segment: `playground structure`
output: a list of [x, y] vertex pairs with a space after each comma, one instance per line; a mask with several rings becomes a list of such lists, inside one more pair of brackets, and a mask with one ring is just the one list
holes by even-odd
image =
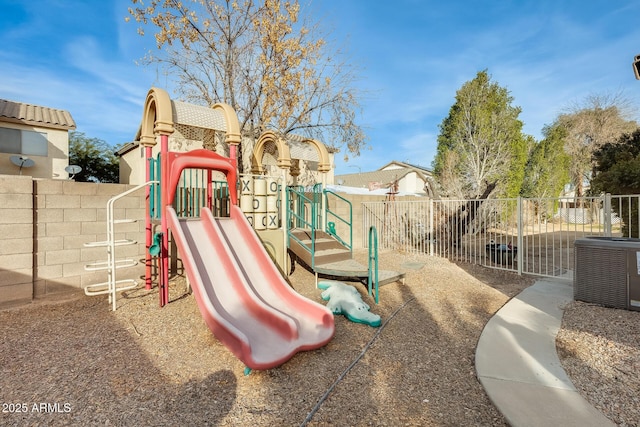
[[[199, 123], [224, 133], [229, 150], [228, 158], [203, 148], [182, 152], [169, 151], [169, 139], [175, 124], [194, 126], [180, 112], [176, 105], [163, 90], [151, 88], [146, 99], [140, 135], [145, 156], [146, 182], [128, 191], [145, 190], [148, 201], [145, 230], [147, 251], [145, 270], [145, 288], [152, 289], [153, 265], [156, 260], [160, 307], [167, 304], [169, 295], [169, 233], [175, 242], [200, 311], [207, 325], [218, 339], [250, 369], [267, 369], [279, 366], [299, 351], [322, 347], [334, 336], [333, 315], [326, 307], [303, 297], [291, 289], [279, 272], [253, 231], [246, 217], [237, 205], [237, 175], [236, 154], [240, 136], [235, 112], [227, 105], [217, 104], [208, 111], [199, 110]], [[115, 247], [129, 242], [115, 241], [115, 233], [110, 232], [106, 244], [109, 260], [94, 267], [107, 269], [109, 282], [89, 287], [87, 294], [110, 294], [114, 309], [116, 293], [137, 285], [132, 281], [115, 280], [116, 269], [132, 264], [115, 259]], [[117, 221], [110, 217], [107, 228], [112, 230]], [[215, 204], [224, 199], [218, 196], [226, 196], [228, 205]], [[160, 150], [157, 154], [152, 151], [159, 139]], [[117, 197], [109, 201], [111, 207]]]
[[[169, 302], [169, 261], [170, 235], [179, 255], [202, 316], [214, 335], [250, 369], [267, 369], [280, 365], [299, 351], [321, 347], [334, 336], [333, 314], [327, 308], [296, 293], [285, 280], [296, 259], [316, 273], [316, 286], [319, 274], [359, 279], [368, 283], [368, 290], [378, 303], [378, 285], [403, 278], [403, 273], [377, 271], [377, 252], [370, 253], [369, 267], [361, 266], [352, 257], [352, 216], [350, 202], [325, 189], [326, 175], [331, 169], [329, 154], [323, 144], [314, 140], [286, 141], [272, 132], [262, 133], [251, 154], [251, 175], [237, 176], [237, 155], [241, 137], [237, 118], [232, 108], [224, 104], [216, 104], [211, 108], [199, 107], [171, 100], [164, 90], [152, 88], [147, 95], [138, 139], [144, 154], [145, 182], [110, 200], [108, 206], [107, 241], [93, 244], [107, 247], [108, 260], [92, 267], [107, 270], [108, 282], [88, 286], [84, 291], [89, 295], [108, 294], [115, 311], [117, 293], [138, 286], [135, 280], [116, 280], [116, 270], [134, 265], [136, 260], [118, 260], [115, 255], [117, 246], [136, 243], [125, 239], [116, 240], [115, 225], [121, 221], [113, 219], [113, 204], [122, 197], [143, 188], [147, 200], [145, 232], [145, 289], [152, 289], [154, 275], [157, 279], [161, 307]], [[224, 140], [216, 145], [223, 153], [218, 153], [189, 142], [185, 152], [171, 151], [169, 138], [174, 132], [195, 139]], [[296, 184], [300, 169], [299, 160], [314, 162], [321, 181], [310, 189]], [[329, 208], [330, 196], [347, 204], [348, 219]]]

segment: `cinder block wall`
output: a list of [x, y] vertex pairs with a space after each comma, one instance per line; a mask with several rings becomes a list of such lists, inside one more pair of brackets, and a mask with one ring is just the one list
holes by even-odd
[[[50, 180], [34, 180], [34, 224], [35, 228], [34, 297], [38, 298], [85, 287], [89, 285], [107, 281], [106, 270], [86, 271], [85, 265], [107, 261], [107, 247], [86, 247], [85, 243], [105, 241], [107, 237], [106, 232], [107, 203], [110, 198], [131, 188], [131, 186], [120, 184], [77, 183], [72, 181]], [[116, 239], [129, 239], [137, 241], [137, 245], [127, 246], [117, 246], [116, 251], [116, 259], [128, 258], [138, 260], [144, 258], [144, 220], [145, 212], [144, 189], [118, 200], [114, 206], [114, 219], [134, 219], [136, 223], [115, 224]], [[117, 279], [136, 278], [143, 274], [143, 268], [139, 265], [135, 267], [117, 270]]]
[[[106, 271], [86, 271], [84, 265], [107, 260], [106, 247], [86, 247], [85, 243], [106, 240], [106, 205], [110, 198], [127, 190], [133, 186], [117, 184], [78, 183], [73, 181], [38, 179], [27, 177], [0, 175], [0, 307], [22, 304], [36, 298], [52, 297], [78, 291], [88, 285], [107, 281]], [[144, 190], [140, 190], [116, 202], [114, 212], [114, 219], [134, 219], [138, 222], [115, 225], [116, 239], [130, 239], [138, 241], [135, 245], [117, 247], [116, 258], [144, 259], [144, 229], [145, 205]], [[117, 278], [137, 278], [144, 274], [143, 263], [135, 267], [118, 270]]]
[[0, 306], [5, 302], [12, 302], [18, 304], [30, 301], [33, 295], [32, 270], [34, 256], [33, 199], [33, 182], [31, 177], [0, 175]]

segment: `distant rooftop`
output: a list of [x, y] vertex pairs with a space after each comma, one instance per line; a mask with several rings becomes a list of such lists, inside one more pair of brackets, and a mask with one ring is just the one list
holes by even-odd
[[0, 121], [31, 125], [50, 128], [64, 129], [68, 130], [77, 128], [75, 122], [71, 115], [68, 111], [6, 100], [0, 98]]
[[371, 183], [376, 183], [382, 187], [389, 187], [393, 182], [402, 178], [406, 175], [412, 172], [418, 173], [424, 180], [431, 176], [431, 171], [427, 168], [397, 161], [391, 161], [391, 162], [374, 171], [335, 175], [335, 183], [342, 182], [344, 186], [359, 187], [369, 187]]
[[345, 186], [356, 187], [360, 187], [364, 188], [369, 186], [370, 183], [376, 183], [381, 187], [387, 188], [396, 180], [400, 179], [410, 172], [412, 171], [408, 169], [398, 169], [394, 170], [380, 170], [369, 172], [335, 175], [335, 182]]
[[393, 166], [405, 168], [411, 168], [416, 169], [424, 173], [428, 174], [432, 174], [432, 170], [429, 168], [422, 166], [410, 163], [393, 160], [387, 164], [378, 169], [383, 170]]
[[423, 170], [428, 171], [431, 173], [432, 171], [433, 170], [429, 167], [427, 167], [411, 163], [409, 163], [403, 162], [410, 166]]

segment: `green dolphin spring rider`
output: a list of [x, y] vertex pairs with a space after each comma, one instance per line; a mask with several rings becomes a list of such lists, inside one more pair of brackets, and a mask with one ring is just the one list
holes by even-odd
[[366, 324], [373, 327], [377, 327], [381, 325], [381, 319], [379, 315], [374, 314], [369, 311], [370, 306], [365, 303], [357, 289], [353, 286], [337, 281], [322, 281], [318, 283], [318, 287], [323, 290], [321, 297], [323, 300], [328, 301], [327, 306], [334, 314], [342, 314], [353, 322]]

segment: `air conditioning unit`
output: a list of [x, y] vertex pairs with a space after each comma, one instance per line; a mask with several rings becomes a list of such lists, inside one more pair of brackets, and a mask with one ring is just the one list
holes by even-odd
[[640, 239], [603, 237], [589, 237], [575, 240], [574, 299], [586, 302], [600, 304], [604, 306], [640, 311]]

